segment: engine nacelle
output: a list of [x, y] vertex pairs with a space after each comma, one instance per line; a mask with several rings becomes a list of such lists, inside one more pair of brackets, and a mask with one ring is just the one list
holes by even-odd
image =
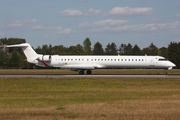
[[38, 59], [42, 61], [51, 61], [51, 55], [43, 55], [38, 58]]

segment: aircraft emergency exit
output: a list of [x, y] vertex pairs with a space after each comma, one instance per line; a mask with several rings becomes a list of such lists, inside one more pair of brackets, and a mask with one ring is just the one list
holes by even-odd
[[151, 69], [163, 69], [165, 70], [165, 74], [167, 74], [167, 70], [169, 70], [176, 66], [175, 65], [175, 64], [169, 61], [163, 57], [159, 56], [118, 56], [120, 55], [114, 56], [98, 56], [100, 55], [87, 56], [83, 55], [79, 56], [80, 55], [75, 55], [71, 56], [71, 55], [66, 56], [54, 55], [47, 55], [37, 54], [30, 45], [31, 44], [25, 43], [21, 43], [23, 44], [10, 45], [6, 47], [21, 47], [27, 59], [27, 62], [32, 63], [38, 66], [45, 67], [52, 67], [64, 69], [70, 69], [75, 71], [79, 71], [79, 74], [84, 74], [85, 70], [87, 74], [92, 74], [92, 70], [97, 69], [112, 69], [131, 68], [139, 68], [146, 69], [144, 68]]

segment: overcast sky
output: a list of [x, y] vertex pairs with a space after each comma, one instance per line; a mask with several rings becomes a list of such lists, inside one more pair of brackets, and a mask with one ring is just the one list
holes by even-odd
[[104, 49], [108, 43], [115, 42], [118, 48], [122, 43], [126, 44], [130, 43], [134, 46], [136, 44], [141, 48], [148, 47], [152, 42], [158, 47], [168, 47], [169, 42], [180, 42], [180, 0], [1, 0], [0, 7], [0, 38], [8, 38], [12, 37], [17, 38], [23, 38], [34, 47], [41, 46], [44, 44], [59, 45], [63, 45], [67, 47], [74, 45], [81, 44], [82, 46], [84, 40], [88, 37], [93, 45], [97, 42], [102, 43]]

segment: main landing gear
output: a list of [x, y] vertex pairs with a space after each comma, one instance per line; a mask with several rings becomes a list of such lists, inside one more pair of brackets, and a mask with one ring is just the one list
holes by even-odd
[[[79, 70], [79, 75], [83, 75], [84, 74], [84, 70]], [[90, 70], [88, 70], [85, 72], [89, 75], [93, 72]]]

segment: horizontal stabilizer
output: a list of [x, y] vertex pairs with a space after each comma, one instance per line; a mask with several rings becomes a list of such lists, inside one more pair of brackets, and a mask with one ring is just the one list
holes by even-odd
[[27, 43], [23, 43], [21, 44], [11, 45], [5, 46], [8, 47], [26, 47], [31, 46]]

